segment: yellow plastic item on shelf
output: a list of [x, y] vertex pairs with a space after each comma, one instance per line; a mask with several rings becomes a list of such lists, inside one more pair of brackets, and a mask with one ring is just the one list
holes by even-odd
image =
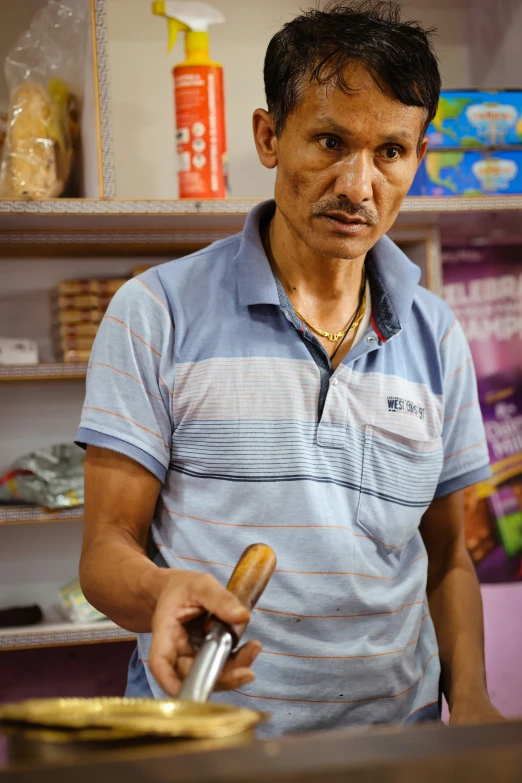
[[174, 46], [178, 33], [185, 33], [185, 60], [174, 67], [173, 71], [175, 102], [179, 189], [180, 198], [200, 199], [225, 198], [228, 190], [227, 175], [227, 154], [223, 78], [223, 67], [209, 58], [209, 25], [222, 22], [226, 19], [220, 11], [205, 3], [192, 0], [181, 2], [174, 0], [156, 0], [152, 5], [152, 13], [167, 18], [169, 39], [168, 52]]

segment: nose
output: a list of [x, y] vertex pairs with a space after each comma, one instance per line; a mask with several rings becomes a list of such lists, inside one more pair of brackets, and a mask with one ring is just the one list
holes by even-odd
[[338, 163], [338, 167], [334, 188], [335, 195], [339, 198], [345, 198], [354, 204], [367, 202], [372, 200], [373, 194], [372, 171], [372, 165], [370, 161], [363, 152], [358, 151], [345, 158]]

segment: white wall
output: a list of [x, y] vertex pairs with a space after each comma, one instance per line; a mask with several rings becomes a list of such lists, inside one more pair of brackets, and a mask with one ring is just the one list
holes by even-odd
[[[170, 55], [166, 54], [167, 36], [166, 23], [151, 13], [149, 0], [108, 0], [109, 46], [117, 196], [125, 198], [174, 198], [178, 193], [174, 149], [174, 129], [171, 66], [184, 59], [181, 40]], [[266, 47], [273, 34], [303, 8], [314, 5], [313, 0], [211, 0], [227, 17], [227, 23], [213, 27], [211, 38], [212, 56], [224, 65], [232, 196], [260, 198], [271, 194], [273, 175], [262, 168], [257, 159], [251, 134], [251, 114], [256, 107], [265, 105], [262, 76], [262, 66]], [[404, 18], [416, 18], [427, 26], [439, 27], [437, 43], [445, 87], [469, 86], [466, 0], [417, 0], [404, 3]]]
[[471, 45], [470, 58], [472, 86], [479, 88], [512, 88], [519, 89], [522, 85], [522, 48], [520, 44], [522, 29], [522, 0], [470, 0], [470, 35]]

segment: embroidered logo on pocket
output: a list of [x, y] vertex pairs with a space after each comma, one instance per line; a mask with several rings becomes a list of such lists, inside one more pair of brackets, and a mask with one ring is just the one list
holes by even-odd
[[401, 397], [392, 396], [388, 396], [387, 400], [388, 402], [388, 411], [396, 413], [404, 413], [416, 416], [421, 420], [425, 420], [425, 408]]

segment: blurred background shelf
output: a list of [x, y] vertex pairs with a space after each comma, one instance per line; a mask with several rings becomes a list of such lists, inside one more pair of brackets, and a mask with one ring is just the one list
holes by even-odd
[[0, 383], [5, 382], [17, 382], [34, 381], [55, 380], [66, 380], [85, 379], [87, 370], [87, 364], [83, 363], [69, 363], [53, 362], [33, 365], [0, 365]]
[[[0, 259], [29, 256], [63, 258], [101, 254], [109, 256], [125, 254], [129, 256], [162, 255], [166, 258], [187, 254], [240, 231], [247, 214], [259, 201], [255, 199], [194, 201], [176, 200], [121, 200], [58, 199], [38, 202], [0, 200]], [[446, 197], [442, 198], [406, 198], [392, 232], [405, 226], [437, 225], [452, 234], [455, 223], [463, 224], [462, 233], [474, 233], [478, 221], [486, 220], [487, 225], [497, 219], [512, 224], [522, 206], [522, 196], [486, 196], [478, 198]]]
[[0, 650], [25, 649], [99, 643], [103, 642], [128, 641], [136, 638], [133, 634], [118, 627], [110, 620], [82, 625], [68, 622], [56, 623], [43, 623], [38, 625], [19, 628], [0, 629]]
[[9, 525], [60, 522], [66, 522], [83, 520], [84, 510], [83, 506], [67, 509], [61, 509], [56, 511], [52, 511], [39, 506], [16, 506], [0, 506], [0, 526]]
[[[64, 199], [33, 201], [0, 199], [0, 230], [12, 230], [18, 226], [22, 228], [51, 227], [87, 225], [96, 221], [100, 225], [104, 220], [106, 226], [134, 227], [134, 219], [139, 218], [141, 223], [154, 223], [150, 218], [164, 218], [175, 217], [178, 224], [184, 219], [201, 225], [209, 222], [215, 225], [217, 220], [244, 216], [263, 199], [210, 199], [201, 201], [186, 199]], [[450, 196], [438, 197], [406, 197], [401, 207], [401, 213], [423, 212], [488, 211], [522, 209], [522, 195], [486, 195], [475, 197]]]

